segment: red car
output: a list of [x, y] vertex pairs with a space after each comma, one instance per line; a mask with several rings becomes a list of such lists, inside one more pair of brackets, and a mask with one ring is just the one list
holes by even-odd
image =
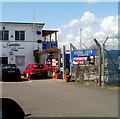
[[38, 78], [47, 78], [48, 76], [48, 72], [47, 67], [46, 69], [43, 63], [34, 63], [32, 64], [28, 64], [28, 65], [24, 71], [24, 75], [27, 80], [29, 80], [37, 77]]

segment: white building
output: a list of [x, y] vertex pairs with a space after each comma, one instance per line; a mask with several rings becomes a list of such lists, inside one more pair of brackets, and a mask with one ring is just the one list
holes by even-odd
[[42, 44], [40, 44], [38, 45], [37, 41], [40, 40], [42, 40], [42, 28], [44, 27], [44, 23], [25, 23], [7, 22], [0, 22], [0, 61], [2, 61], [2, 63], [6, 63], [15, 64], [20, 68], [22, 74], [26, 66], [30, 63], [34, 63], [34, 56], [33, 54], [34, 50], [38, 50], [38, 46], [40, 51], [41, 49], [42, 51]]

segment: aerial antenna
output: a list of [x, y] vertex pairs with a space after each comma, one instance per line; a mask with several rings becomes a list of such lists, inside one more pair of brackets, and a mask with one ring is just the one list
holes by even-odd
[[35, 23], [35, 5], [33, 5], [33, 20]]
[[35, 33], [35, 3], [33, 6], [33, 51], [34, 49], [34, 45], [35, 39], [34, 35]]

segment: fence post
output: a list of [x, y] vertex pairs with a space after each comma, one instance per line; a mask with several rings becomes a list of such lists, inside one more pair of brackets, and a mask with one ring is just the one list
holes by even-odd
[[64, 45], [63, 47], [63, 78], [64, 78], [66, 66], [66, 52], [65, 54], [66, 50]]
[[98, 56], [99, 60], [98, 58], [99, 64], [98, 73], [99, 77], [98, 82], [98, 86], [101, 86], [101, 58], [102, 60], [101, 51], [101, 46], [95, 38], [94, 40], [95, 42], [98, 47], [99, 51], [97, 52], [99, 53]]

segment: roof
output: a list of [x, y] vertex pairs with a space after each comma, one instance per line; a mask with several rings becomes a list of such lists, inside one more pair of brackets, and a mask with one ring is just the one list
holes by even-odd
[[48, 35], [50, 35], [54, 33], [58, 32], [58, 30], [42, 30], [42, 37], [44, 37]]
[[45, 23], [37, 23], [33, 22], [35, 23], [29, 22], [0, 22], [0, 24], [11, 24], [15, 25], [13, 24], [22, 25], [34, 25], [32, 24], [39, 25], [43, 25], [44, 27]]
[[57, 53], [61, 51], [61, 50], [55, 47], [56, 48], [52, 48], [44, 49], [45, 52], [50, 53], [57, 52]]

